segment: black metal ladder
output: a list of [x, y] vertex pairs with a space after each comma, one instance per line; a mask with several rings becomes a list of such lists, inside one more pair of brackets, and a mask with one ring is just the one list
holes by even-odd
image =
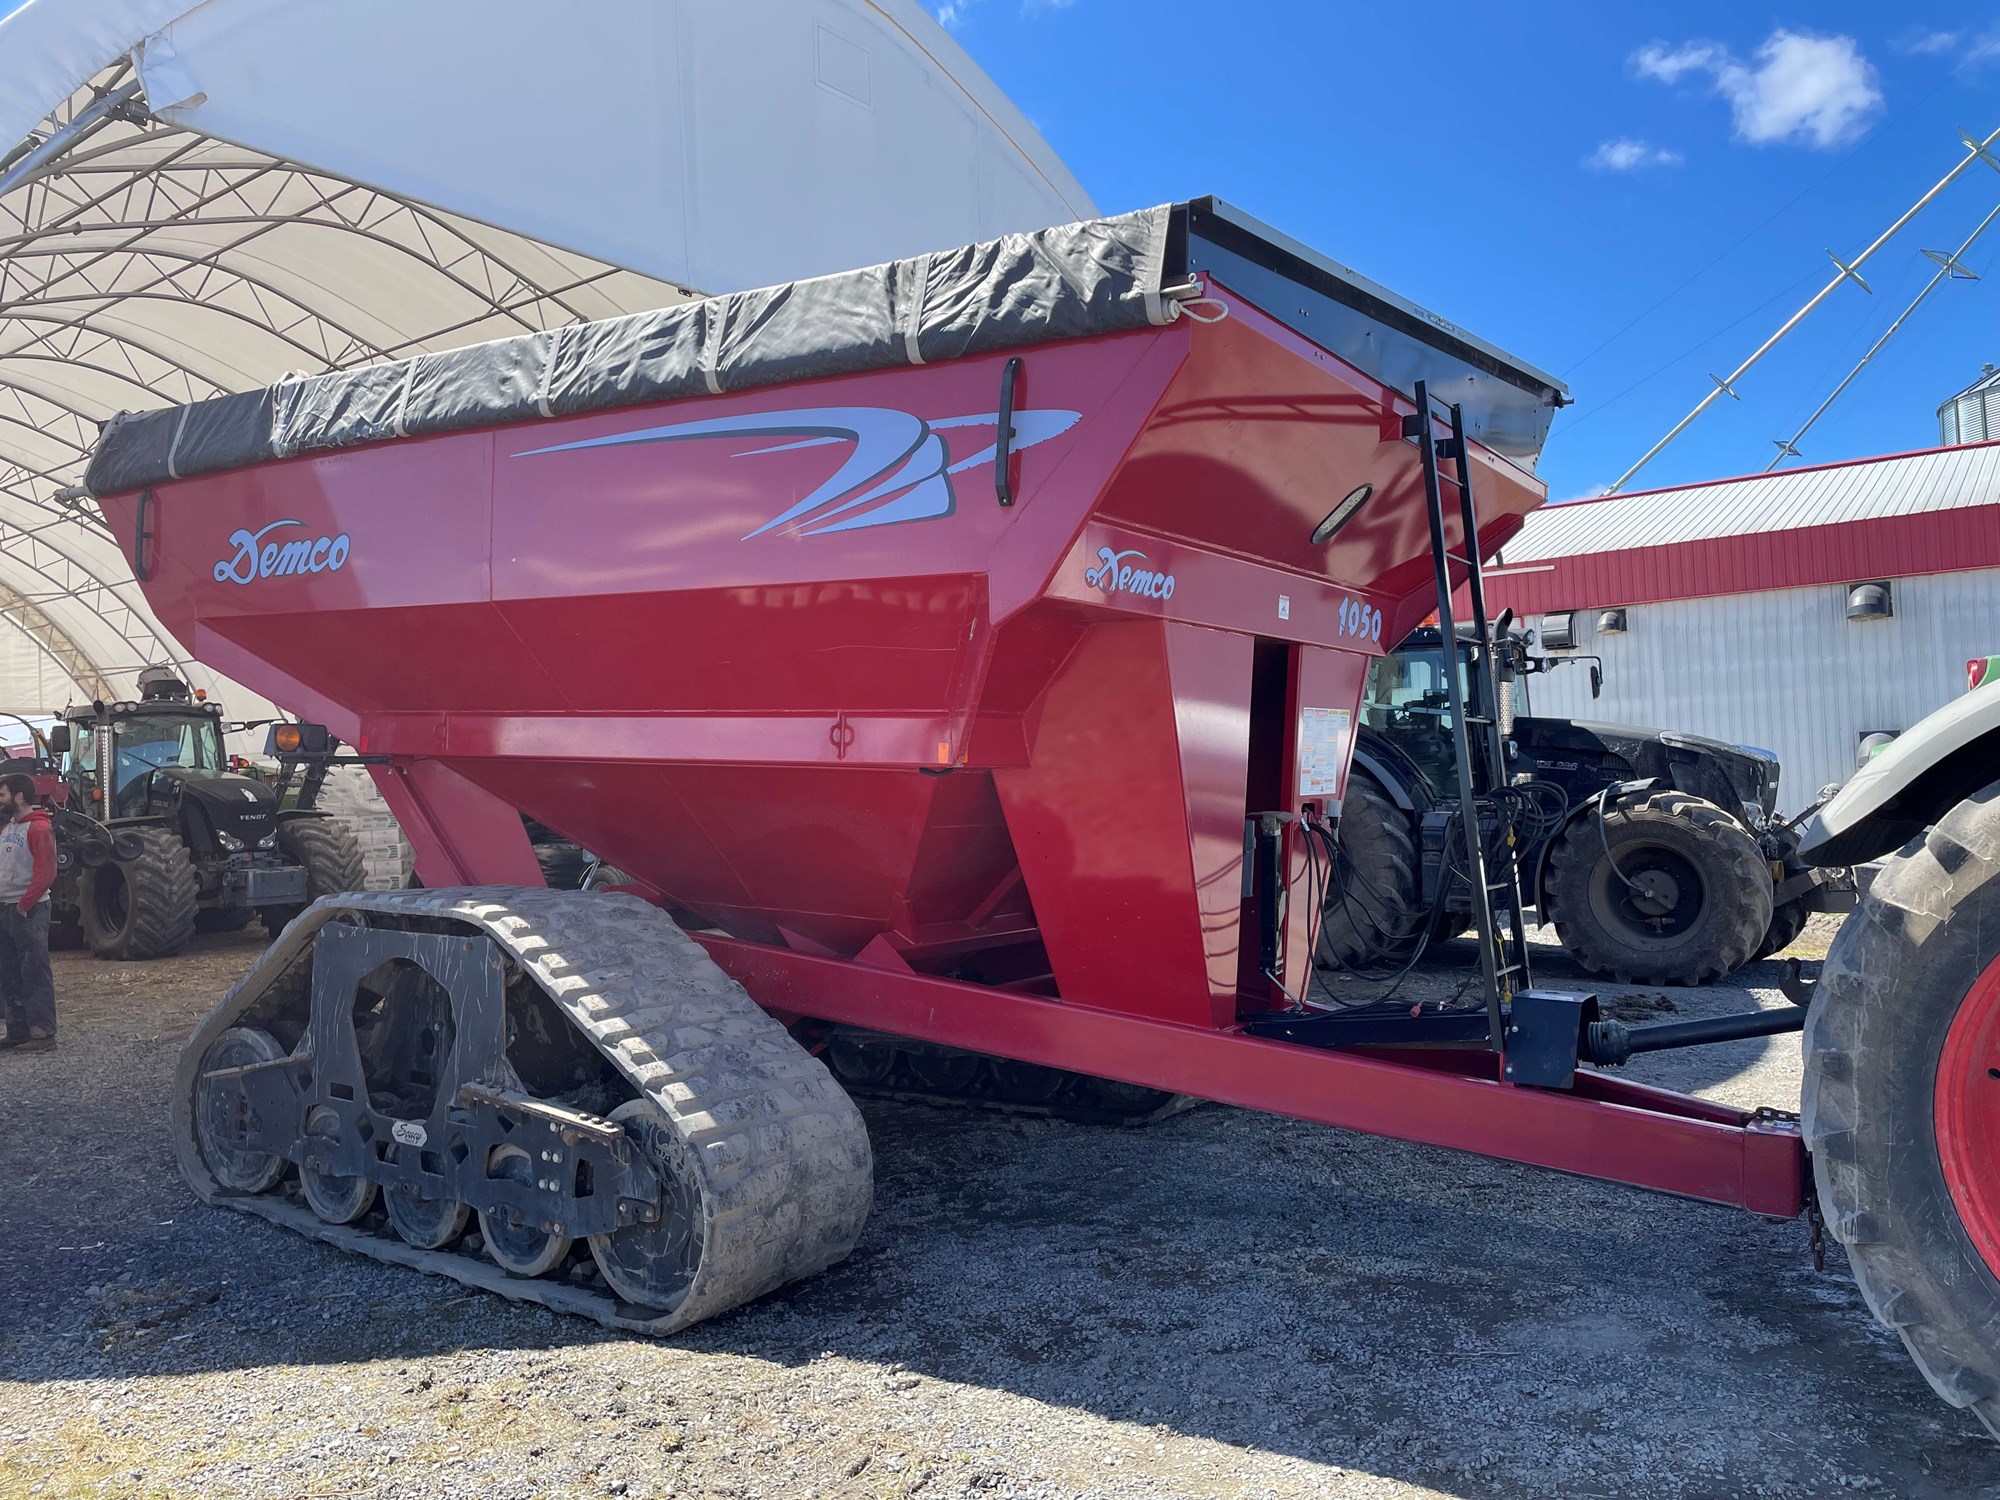
[[[1416, 411], [1403, 419], [1403, 436], [1419, 446], [1431, 543], [1438, 618], [1456, 758], [1459, 813], [1474, 924], [1479, 940], [1491, 1048], [1503, 1052], [1507, 1019], [1515, 995], [1532, 987], [1517, 861], [1513, 856], [1511, 822], [1493, 794], [1509, 784], [1494, 648], [1486, 608], [1469, 453], [1460, 405], [1449, 406], [1449, 436], [1441, 437], [1426, 381], [1417, 381], [1414, 392]], [[1451, 569], [1453, 562], [1463, 566], [1477, 644], [1465, 684], [1461, 685]], [[1489, 870], [1481, 808], [1490, 811], [1510, 846], [1497, 879]], [[1444, 488], [1447, 482], [1456, 489], [1464, 555], [1448, 550]], [[1505, 909], [1504, 925], [1496, 918], [1496, 905]], [[1474, 769], [1484, 774], [1485, 798]], [[1448, 473], [1440, 468], [1443, 460], [1452, 462]]]

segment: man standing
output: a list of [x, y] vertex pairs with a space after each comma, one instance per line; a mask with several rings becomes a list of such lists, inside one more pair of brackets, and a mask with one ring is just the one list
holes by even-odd
[[11, 774], [0, 778], [0, 859], [0, 1001], [5, 1003], [5, 1035], [0, 1047], [21, 1052], [43, 1052], [55, 1047], [56, 1023], [54, 988], [49, 952], [51, 908], [49, 892], [58, 870], [55, 843], [48, 812], [34, 805], [35, 783], [26, 774]]

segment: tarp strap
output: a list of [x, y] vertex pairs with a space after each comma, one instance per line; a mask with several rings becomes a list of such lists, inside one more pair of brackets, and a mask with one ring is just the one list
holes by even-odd
[[535, 404], [538, 414], [545, 419], [553, 416], [550, 398], [551, 385], [559, 359], [562, 341], [567, 328], [556, 329], [543, 364], [543, 370], [536, 389]]
[[392, 425], [392, 429], [396, 437], [401, 438], [406, 436], [406, 414], [417, 365], [414, 359], [407, 363], [397, 398]]
[[919, 282], [914, 294], [903, 297], [903, 337], [906, 359], [910, 365], [919, 366], [925, 363], [921, 350], [921, 333], [923, 306], [923, 292], [928, 283], [928, 276], [924, 276]]
[[699, 365], [707, 390], [712, 394], [723, 394], [723, 388], [716, 369], [720, 342], [710, 304], [704, 303], [701, 310], [701, 328]]
[[166, 469], [169, 478], [177, 480], [181, 477], [177, 467], [177, 455], [191, 406], [183, 405], [180, 409], [166, 458]]
[[1148, 321], [1157, 326], [1171, 322], [1179, 315], [1180, 307], [1163, 299], [1160, 292], [1164, 282], [1167, 235], [1165, 231], [1170, 210], [1164, 206], [1149, 212], [1157, 221], [1157, 231], [1148, 237], [1138, 277]]

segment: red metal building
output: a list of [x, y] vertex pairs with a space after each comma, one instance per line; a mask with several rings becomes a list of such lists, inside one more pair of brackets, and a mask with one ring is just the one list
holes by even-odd
[[1558, 672], [1532, 683], [1534, 711], [1692, 731], [1776, 751], [1785, 768], [1780, 807], [1795, 812], [1825, 783], [1844, 780], [1877, 736], [1896, 734], [1964, 689], [1966, 659], [2000, 650], [2000, 442], [1989, 441], [1557, 505], [1536, 512], [1488, 570], [1490, 597], [1536, 626], [1554, 653], [1594, 654], [1604, 659], [1604, 695], [1593, 703], [1586, 674]]

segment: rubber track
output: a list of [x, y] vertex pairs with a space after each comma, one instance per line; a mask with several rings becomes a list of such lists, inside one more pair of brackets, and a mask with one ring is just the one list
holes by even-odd
[[[312, 904], [191, 1035], [178, 1062], [173, 1107], [173, 1145], [182, 1169], [203, 1201], [244, 1211], [369, 1258], [422, 1270], [624, 1330], [656, 1335], [677, 1331], [837, 1262], [852, 1252], [872, 1200], [872, 1158], [863, 1118], [837, 1082], [662, 912], [633, 896], [505, 887], [331, 895]], [[447, 918], [491, 938], [513, 957], [634, 1089], [663, 1109], [692, 1146], [704, 1216], [701, 1266], [684, 1302], [670, 1314], [635, 1307], [604, 1291], [545, 1278], [517, 1279], [469, 1251], [419, 1251], [390, 1236], [328, 1224], [276, 1194], [247, 1197], [225, 1193], [209, 1176], [195, 1144], [192, 1108], [201, 1057], [216, 1037], [246, 1014], [331, 917], [357, 911], [405, 917]]]

